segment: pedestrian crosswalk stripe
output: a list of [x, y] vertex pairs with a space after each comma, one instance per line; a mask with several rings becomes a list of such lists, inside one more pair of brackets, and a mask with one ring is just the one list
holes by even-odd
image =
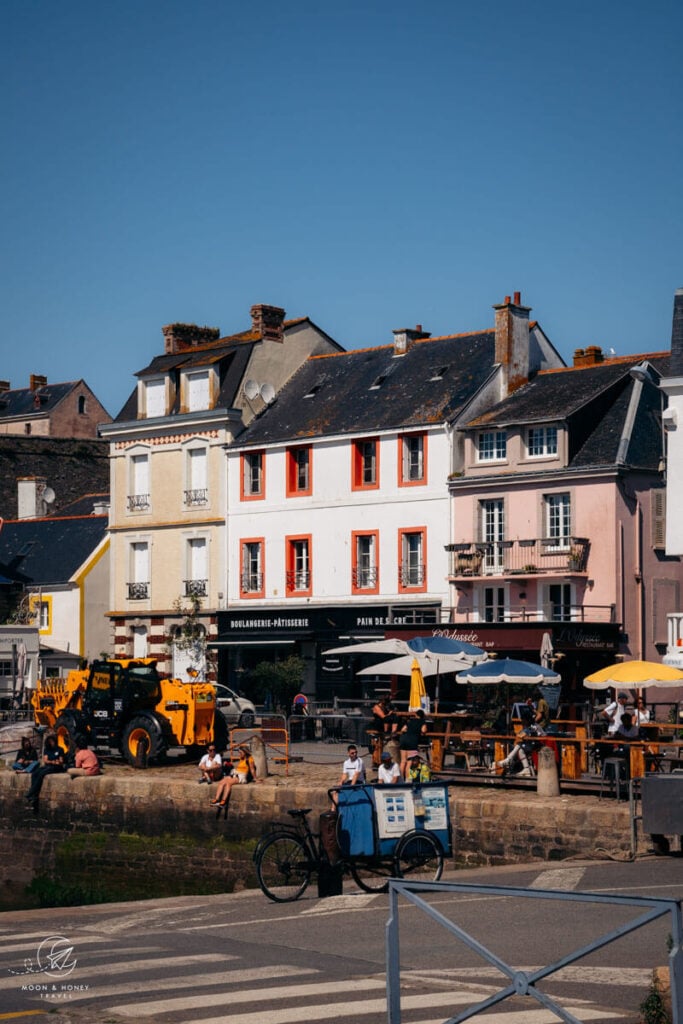
[[534, 880], [530, 882], [528, 888], [533, 889], [546, 889], [568, 891], [577, 889], [585, 874], [585, 869], [578, 867], [570, 867], [568, 868], [560, 868], [553, 870], [546, 870], [540, 873]]
[[[176, 971], [185, 966], [208, 965], [212, 963], [225, 964], [241, 958], [227, 954], [210, 953], [178, 957], [161, 956], [151, 959], [135, 961], [135, 973], [149, 971], [163, 972], [166, 978], [169, 969]], [[82, 967], [80, 961], [69, 981], [82, 983], [116, 975], [130, 974], [132, 968], [130, 962], [118, 963], [107, 963]], [[40, 971], [10, 974], [5, 977], [0, 976], [0, 991], [16, 989], [17, 984], [28, 984], [56, 980]], [[194, 975], [183, 980], [183, 984], [190, 983], [200, 975]], [[213, 974], [203, 974], [203, 979], [212, 978]], [[123, 990], [130, 991], [128, 984]]]

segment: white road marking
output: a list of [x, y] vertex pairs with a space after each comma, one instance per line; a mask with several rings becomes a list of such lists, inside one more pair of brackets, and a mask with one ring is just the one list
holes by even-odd
[[327, 898], [320, 900], [310, 908], [304, 910], [301, 914], [305, 915], [353, 910], [365, 909], [377, 899], [377, 894], [359, 894], [357, 895], [341, 895]]
[[576, 890], [585, 874], [585, 869], [576, 867], [571, 868], [567, 868], [543, 871], [529, 884], [528, 888], [533, 889]]
[[[192, 956], [160, 956], [143, 961], [127, 962], [120, 964], [114, 964], [109, 961], [84, 968], [80, 961], [69, 979], [70, 983], [77, 984], [117, 974], [129, 974], [133, 971], [157, 971], [166, 974], [170, 971], [176, 971], [182, 967], [195, 967], [202, 965], [227, 963], [241, 958], [225, 953], [199, 953]], [[19, 973], [0, 977], [0, 991], [16, 988], [17, 985], [36, 985], [47, 981], [56, 982], [60, 979], [47, 975], [41, 971], [36, 971], [29, 974]], [[190, 978], [194, 981], [196, 977], [203, 977], [205, 981], [212, 978], [223, 978], [217, 971], [216, 974], [194, 975]], [[78, 943], [74, 949], [74, 954], [78, 960]], [[22, 971], [22, 965], [18, 964], [13, 970]], [[119, 955], [119, 949], [116, 954], [109, 950], [109, 956]], [[179, 980], [177, 975], [175, 981]]]

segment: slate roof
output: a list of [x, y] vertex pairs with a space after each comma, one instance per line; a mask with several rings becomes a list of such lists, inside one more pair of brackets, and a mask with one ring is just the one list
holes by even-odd
[[[220, 390], [216, 405], [221, 408], [232, 408], [243, 382], [245, 372], [255, 345], [262, 343], [261, 334], [248, 330], [175, 353], [164, 353], [153, 358], [150, 364], [136, 373], [138, 377], [160, 375], [194, 366], [199, 367], [220, 363]], [[132, 392], [114, 422], [126, 422], [137, 418], [137, 387]], [[308, 322], [340, 349], [339, 345], [306, 316], [284, 321], [283, 326], [284, 333]], [[180, 396], [178, 392], [170, 415], [177, 414], [179, 410]]]
[[[662, 377], [669, 372], [669, 353], [654, 353], [609, 359], [595, 365], [542, 371], [531, 381], [502, 402], [466, 424], [465, 429], [488, 426], [504, 428], [522, 425], [567, 422], [569, 431], [569, 467], [584, 468], [615, 464], [624, 429], [634, 382], [628, 372], [632, 367], [646, 359]], [[643, 389], [625, 460], [633, 467], [656, 469], [661, 455], [660, 393], [657, 388], [646, 384]]]
[[57, 496], [51, 511], [57, 514], [72, 501], [89, 492], [109, 492], [108, 442], [97, 439], [78, 439], [32, 436], [0, 435], [0, 516], [6, 519], [16, 519], [18, 514], [17, 501], [17, 477], [44, 477]]
[[83, 564], [106, 535], [108, 526], [108, 516], [54, 517], [39, 519], [5, 521], [0, 532], [0, 574], [14, 581], [29, 585], [41, 585], [46, 587], [66, 583]]
[[489, 330], [414, 341], [404, 356], [394, 356], [394, 345], [310, 357], [279, 392], [274, 402], [260, 414], [234, 444], [257, 444], [320, 436], [433, 425], [453, 419], [492, 373], [495, 350], [495, 332]]
[[0, 392], [0, 419], [17, 417], [26, 418], [38, 415], [47, 415], [76, 387], [80, 385], [82, 381], [47, 384], [34, 390], [28, 388], [16, 389]]

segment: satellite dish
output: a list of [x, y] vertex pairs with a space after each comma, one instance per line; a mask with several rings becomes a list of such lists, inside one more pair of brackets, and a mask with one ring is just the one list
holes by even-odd
[[271, 404], [275, 397], [275, 390], [272, 384], [268, 383], [264, 383], [260, 388], [260, 393], [261, 397], [266, 404]]
[[43, 493], [42, 497], [44, 501], [48, 504], [52, 504], [55, 500], [56, 496], [55, 491], [50, 487], [46, 487]]
[[243, 386], [243, 392], [247, 399], [252, 400], [259, 394], [259, 387], [258, 383], [251, 379], [248, 379]]

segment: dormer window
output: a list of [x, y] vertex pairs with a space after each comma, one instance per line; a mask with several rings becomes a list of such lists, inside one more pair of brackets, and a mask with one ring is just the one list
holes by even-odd
[[551, 426], [547, 427], [535, 427], [529, 428], [527, 435], [527, 453], [529, 458], [533, 458], [553, 455], [557, 455], [557, 427]]
[[156, 378], [158, 379], [149, 380], [144, 383], [144, 392], [145, 414], [147, 418], [163, 417], [166, 413], [166, 390], [164, 378]]
[[186, 374], [186, 400], [185, 404], [188, 412], [203, 411], [210, 408], [209, 370], [190, 372]]
[[507, 458], [507, 435], [506, 431], [487, 431], [479, 434], [477, 443], [478, 459], [479, 462], [503, 461]]

